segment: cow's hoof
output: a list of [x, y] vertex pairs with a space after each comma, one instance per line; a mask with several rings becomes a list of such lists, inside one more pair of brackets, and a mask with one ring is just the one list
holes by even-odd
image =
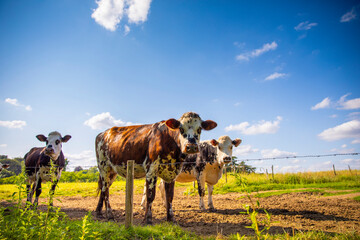
[[216, 212], [217, 210], [216, 209], [212, 207], [213, 208], [209, 208], [209, 212]]
[[151, 218], [143, 218], [145, 219], [141, 222], [144, 224], [148, 225], [152, 225], [153, 223]]
[[100, 212], [96, 212], [95, 215], [97, 218], [104, 218], [103, 214]]

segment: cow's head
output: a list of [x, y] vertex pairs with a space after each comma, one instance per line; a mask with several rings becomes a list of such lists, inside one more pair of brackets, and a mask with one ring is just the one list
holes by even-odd
[[10, 165], [8, 164], [1, 164], [0, 162], [0, 172], [4, 169], [8, 168]]
[[200, 140], [200, 137], [202, 129], [206, 130], [210, 130], [216, 127], [217, 123], [211, 120], [203, 121], [197, 113], [192, 112], [188, 112], [184, 114], [179, 120], [174, 119], [170, 119], [165, 122], [166, 126], [173, 130], [179, 131], [179, 138], [182, 152], [188, 154], [196, 153], [199, 151], [198, 144]]
[[228, 136], [220, 136], [218, 140], [212, 139], [210, 142], [213, 146], [217, 148], [217, 160], [219, 164], [223, 164], [230, 163], [232, 159], [232, 156], [233, 144], [236, 148], [242, 141], [242, 140], [238, 138], [234, 140], [230, 140], [232, 139]]
[[66, 142], [72, 137], [69, 135], [67, 135], [63, 137], [61, 135], [59, 132], [54, 131], [54, 132], [49, 133], [48, 137], [45, 137], [45, 136], [41, 134], [36, 136], [37, 139], [42, 142], [46, 142], [46, 146], [44, 150], [44, 153], [53, 159], [57, 159], [59, 156], [62, 150], [62, 142]]

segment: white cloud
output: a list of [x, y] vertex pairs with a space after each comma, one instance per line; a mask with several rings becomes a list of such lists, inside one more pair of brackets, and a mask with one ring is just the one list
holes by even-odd
[[84, 168], [88, 168], [94, 166], [96, 166], [96, 158], [95, 153], [91, 150], [85, 150], [81, 152], [76, 154], [66, 154], [66, 156], [65, 156], [69, 161], [69, 165], [68, 165], [70, 169], [78, 166], [82, 166]]
[[273, 80], [279, 78], [283, 78], [288, 74], [282, 73], [274, 72], [276, 73], [274, 73], [270, 75], [265, 78], [265, 81], [268, 81]]
[[356, 19], [357, 15], [355, 9], [355, 7], [354, 7], [351, 9], [352, 10], [346, 13], [340, 18], [340, 22], [350, 22], [352, 20]]
[[354, 153], [355, 151], [355, 149], [354, 148], [348, 149], [344, 149], [347, 147], [340, 149], [334, 148], [329, 151], [342, 154]]
[[313, 27], [317, 26], [319, 24], [315, 23], [311, 23], [308, 21], [304, 21], [306, 22], [302, 22], [297, 25], [294, 29], [297, 31], [300, 31], [309, 30]]
[[280, 123], [282, 119], [282, 117], [278, 116], [276, 120], [272, 122], [270, 121], [261, 120], [256, 124], [252, 125], [251, 126], [249, 122], [245, 122], [239, 123], [241, 124], [227, 126], [225, 129], [226, 132], [231, 131], [238, 131], [243, 134], [247, 135], [266, 134], [272, 134], [277, 132], [280, 127], [279, 126]]
[[5, 102], [10, 104], [14, 106], [20, 107], [24, 107], [26, 109], [24, 110], [31, 111], [32, 109], [33, 108], [29, 105], [24, 105], [19, 103], [17, 99], [6, 98], [5, 101]]
[[134, 23], [138, 24], [147, 20], [147, 17], [150, 7], [151, 0], [128, 0], [126, 1], [129, 6], [127, 10], [127, 13], [129, 20], [130, 23]]
[[127, 25], [125, 25], [124, 28], [124, 35], [127, 35], [130, 31], [130, 27]]
[[26, 127], [26, 122], [21, 120], [15, 120], [11, 121], [0, 121], [0, 126], [8, 128], [18, 128], [22, 129], [25, 125]]
[[0, 144], [0, 147], [4, 148], [7, 147], [7, 144]]
[[94, 10], [93, 14], [91, 16], [96, 22], [108, 30], [113, 31], [115, 31], [123, 16], [124, 8], [124, 0], [100, 0], [95, 2], [98, 4], [98, 8]]
[[95, 130], [96, 129], [102, 130], [113, 127], [114, 126], [127, 126], [135, 124], [131, 122], [125, 122], [121, 120], [116, 120], [109, 112], [105, 112], [94, 116], [84, 122], [85, 125], [90, 127]]
[[329, 108], [330, 106], [331, 101], [329, 97], [326, 98], [321, 101], [321, 102], [316, 104], [315, 106], [311, 107], [311, 110], [316, 110], [320, 109]]
[[359, 144], [360, 143], [360, 139], [356, 139], [351, 142], [353, 144]]
[[353, 120], [344, 123], [333, 128], [330, 128], [323, 131], [323, 132], [318, 135], [321, 139], [328, 141], [333, 141], [346, 138], [355, 138], [359, 139], [360, 137], [360, 121], [358, 120]]
[[259, 149], [255, 149], [250, 145], [241, 145], [237, 147], [233, 153], [234, 156], [244, 156], [249, 154], [254, 153], [259, 151]]
[[349, 93], [345, 95], [344, 95], [339, 99], [338, 104], [340, 107], [338, 109], [348, 110], [359, 109], [360, 107], [360, 98], [350, 99], [352, 100], [346, 100], [346, 97], [350, 95]]
[[[93, 14], [91, 16], [96, 22], [108, 30], [112, 31], [116, 30], [118, 25], [125, 14], [127, 15], [129, 23], [133, 23], [138, 24], [147, 20], [147, 17], [150, 7], [151, 0], [99, 0], [95, 2], [98, 4], [98, 8], [94, 10]], [[127, 34], [130, 28], [125, 26], [125, 33]]]
[[277, 44], [274, 40], [272, 43], [268, 43], [264, 44], [261, 48], [253, 50], [253, 51], [241, 54], [235, 57], [239, 61], [248, 61], [251, 59], [249, 58], [254, 58], [259, 56], [265, 53], [266, 52], [276, 49], [278, 45]]
[[274, 148], [276, 149], [266, 149], [261, 151], [262, 157], [265, 158], [276, 158], [287, 157], [291, 157], [296, 156], [296, 153], [294, 152], [281, 151], [281, 150]]
[[289, 166], [285, 166], [281, 168], [280, 168], [279, 172], [285, 173], [286, 172], [297, 172], [301, 169], [299, 165], [291, 166], [291, 165]]
[[242, 104], [239, 102], [237, 102], [233, 105], [236, 107], [240, 106]]
[[342, 163], [349, 164], [355, 164], [360, 165], [360, 159], [355, 159], [347, 158], [349, 159], [345, 159], [341, 160]]
[[338, 115], [334, 114], [328, 117], [332, 118], [337, 118], [337, 116]]

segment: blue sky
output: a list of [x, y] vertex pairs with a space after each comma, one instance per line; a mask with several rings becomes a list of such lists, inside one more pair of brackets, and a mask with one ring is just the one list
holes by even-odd
[[[13, 157], [23, 156], [32, 146], [43, 146], [34, 136], [55, 130], [73, 137], [68, 143], [63, 144], [63, 149], [72, 166], [95, 166], [94, 139], [98, 133], [114, 125], [121, 126], [139, 123], [151, 123], [170, 118], [179, 118], [184, 112], [195, 111], [205, 120], [210, 119], [219, 123], [217, 128], [201, 135], [202, 140], [228, 135], [233, 138], [240, 138], [244, 141], [233, 153], [240, 159], [316, 154], [348, 153], [360, 151], [360, 1], [276, 1], [168, 1], [152, 0], [25, 1], [3, 0], [0, 4], [0, 153]], [[340, 157], [295, 159], [249, 162], [260, 169], [274, 167], [277, 172], [330, 170], [333, 164], [339, 169], [360, 168], [359, 156], [342, 156]]]

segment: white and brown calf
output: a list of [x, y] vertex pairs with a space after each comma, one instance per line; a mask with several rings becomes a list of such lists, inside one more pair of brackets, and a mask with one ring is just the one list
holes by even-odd
[[[231, 140], [229, 136], [223, 136], [216, 140], [204, 141], [199, 144], [199, 153], [195, 154], [187, 155], [181, 173], [177, 176], [176, 181], [181, 182], [192, 182], [196, 180], [198, 184], [198, 192], [200, 197], [200, 201], [199, 205], [201, 210], [205, 210], [204, 198], [205, 192], [205, 183], [207, 184], [208, 190], [208, 206], [210, 211], [215, 211], [213, 204], [212, 197], [213, 187], [219, 180], [222, 176], [223, 168], [225, 164], [231, 162], [233, 146], [237, 147], [241, 143], [240, 139]], [[162, 180], [159, 186], [162, 197], [164, 199], [164, 184]], [[143, 207], [146, 200], [144, 195], [141, 204]], [[146, 191], [145, 187], [144, 191]]]
[[[52, 186], [50, 192], [52, 195], [54, 193], [56, 186], [60, 178], [62, 169], [65, 167], [65, 160], [64, 155], [62, 151], [62, 143], [67, 141], [72, 137], [69, 135], [62, 137], [59, 132], [54, 131], [54, 132], [49, 133], [48, 138], [43, 135], [37, 135], [36, 138], [42, 142], [46, 142], [46, 147], [35, 147], [30, 150], [24, 157], [25, 161], [25, 169], [27, 177], [27, 202], [32, 203], [32, 198], [36, 190], [36, 196], [33, 204], [35, 207], [38, 203], [38, 199], [42, 191], [41, 186], [42, 182], [52, 181]], [[51, 174], [51, 165], [55, 166], [55, 180], [53, 174]], [[31, 191], [30, 190], [31, 185], [33, 185]]]

